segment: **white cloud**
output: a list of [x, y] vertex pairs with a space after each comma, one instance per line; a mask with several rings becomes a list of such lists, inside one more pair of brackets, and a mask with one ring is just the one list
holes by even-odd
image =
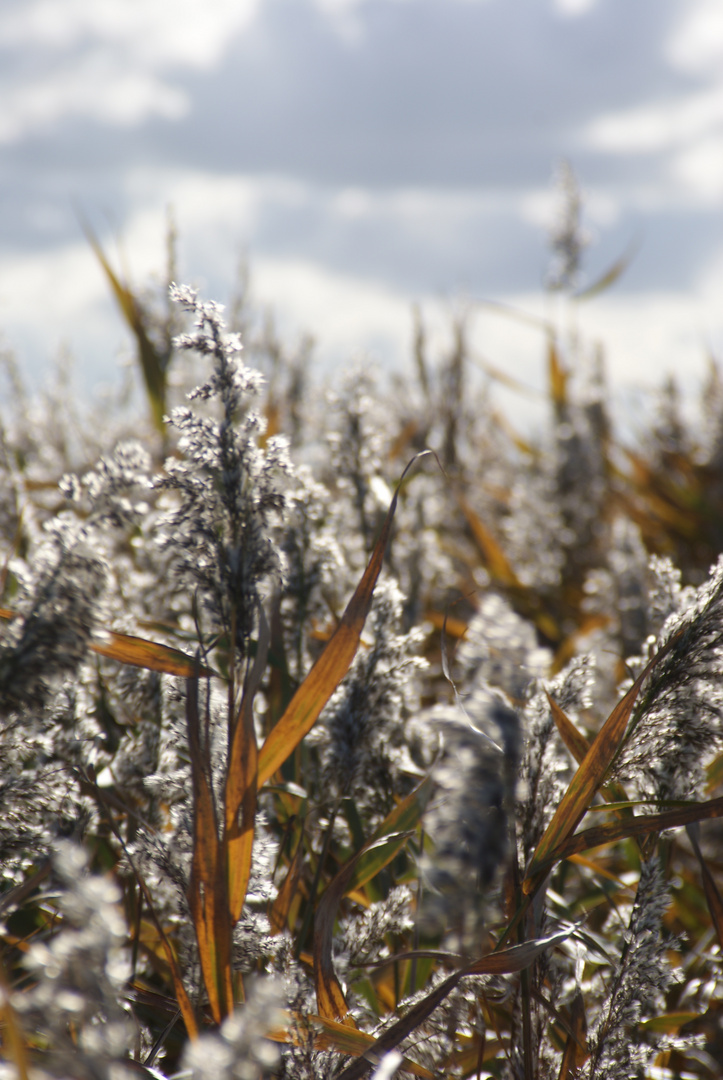
[[596, 6], [598, 0], [554, 0], [553, 6], [556, 11], [564, 16], [571, 17], [575, 17], [586, 14]]
[[[175, 86], [169, 70], [178, 67], [209, 69], [221, 58], [235, 35], [249, 26], [261, 0], [125, 0], [6, 0], [0, 19], [0, 54], [8, 56], [4, 77], [0, 76], [0, 142], [12, 142], [66, 117], [85, 117], [116, 125], [136, 124], [153, 115], [179, 120], [189, 108], [186, 95]], [[23, 57], [15, 71], [12, 60]]]
[[0, 18], [0, 39], [4, 47], [41, 48], [50, 52], [61, 53], [73, 49], [110, 45], [123, 51], [127, 57], [152, 65], [181, 64], [196, 67], [210, 67], [226, 50], [230, 36], [245, 28], [252, 21], [261, 0], [108, 0], [10, 0], [6, 0]]
[[682, 5], [679, 19], [673, 26], [666, 45], [665, 51], [668, 58], [675, 67], [696, 76], [704, 72], [708, 72], [720, 79], [721, 75], [720, 65], [723, 60], [723, 8], [718, 0], [687, 0], [686, 4]]
[[[668, 157], [667, 179], [694, 198], [711, 205], [720, 205], [723, 200], [723, 7], [718, 0], [691, 0], [680, 6], [678, 19], [671, 25], [663, 53], [671, 67], [692, 77], [695, 81], [692, 87], [661, 100], [653, 100], [635, 107], [598, 116], [587, 125], [584, 136], [587, 145], [598, 151], [620, 155], [664, 154]], [[665, 187], [666, 177], [662, 174], [660, 180]]]

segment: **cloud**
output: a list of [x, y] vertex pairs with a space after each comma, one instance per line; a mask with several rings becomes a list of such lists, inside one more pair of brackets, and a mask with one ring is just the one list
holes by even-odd
[[0, 54], [4, 73], [0, 78], [0, 142], [11, 143], [38, 131], [46, 132], [60, 119], [83, 118], [110, 125], [138, 125], [152, 115], [175, 121], [186, 115], [190, 100], [172, 76], [180, 69], [208, 70], [218, 61], [232, 37], [252, 21], [260, 0], [206, 0], [202, 5], [193, 0], [146, 0], [142, 3], [111, 0], [7, 0], [0, 15]]
[[[20, 285], [31, 290], [36, 259], [89, 285], [88, 320], [75, 300], [67, 306], [82, 327], [112, 310], [97, 293], [99, 274], [88, 252], [81, 263], [76, 205], [108, 239], [107, 219], [115, 221], [138, 282], [162, 262], [164, 207], [176, 205], [184, 276], [200, 282], [209, 296], [226, 296], [240, 249], [248, 251], [264, 301], [274, 301], [290, 325], [336, 343], [337, 356], [354, 345], [403, 350], [410, 300], [446, 296], [529, 298], [538, 292], [546, 264], [545, 235], [555, 207], [548, 185], [557, 159], [570, 156], [587, 192], [587, 224], [599, 236], [589, 262], [592, 280], [639, 236], [642, 247], [624, 279], [600, 308], [630, 328], [637, 301], [652, 320], [656, 297], [666, 308], [656, 319], [677, 342], [685, 317], [698, 320], [703, 268], [716, 266], [720, 250], [716, 227], [723, 173], [719, 60], [723, 48], [717, 0], [638, 0], [624, 9], [590, 0], [239, 0], [144, 0], [6, 0], [0, 12], [0, 139], [4, 139], [0, 321], [18, 333], [20, 311], [32, 319], [33, 301], [19, 296]], [[70, 318], [59, 306], [45, 336], [73, 334]], [[641, 370], [646, 362], [630, 347], [622, 370]], [[501, 355], [505, 332], [487, 328]], [[647, 329], [640, 339], [657, 350], [661, 343]], [[515, 345], [514, 364], [527, 354]], [[12, 280], [14, 259], [24, 270]], [[675, 290], [687, 293], [676, 308]]]

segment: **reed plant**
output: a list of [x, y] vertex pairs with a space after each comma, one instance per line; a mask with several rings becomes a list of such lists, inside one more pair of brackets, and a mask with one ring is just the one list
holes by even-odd
[[[171, 308], [154, 308], [115, 273], [92, 239], [137, 342], [150, 419], [110, 412], [95, 438], [64, 400], [14, 398], [4, 411], [0, 445], [0, 710], [0, 873], [2, 1078], [222, 1078], [495, 1077], [513, 1080], [720, 1077], [723, 1058], [722, 733], [723, 563], [719, 558], [722, 413], [714, 368], [704, 424], [685, 424], [669, 387], [635, 446], [623, 445], [608, 410], [599, 355], [553, 320], [542, 324], [549, 376], [550, 425], [539, 444], [527, 443], [496, 415], [484, 387], [473, 384], [464, 320], [457, 323], [448, 353], [432, 358], [420, 316], [414, 341], [418, 383], [392, 395], [369, 369], [351, 370], [329, 395], [308, 386], [308, 346], [288, 351], [243, 298], [225, 327], [221, 307], [173, 285]], [[580, 204], [566, 173], [568, 213], [557, 234], [550, 288], [579, 304]]]

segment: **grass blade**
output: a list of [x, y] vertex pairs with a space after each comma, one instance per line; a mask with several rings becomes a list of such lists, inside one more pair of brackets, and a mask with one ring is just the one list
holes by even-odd
[[147, 333], [143, 310], [130, 288], [120, 280], [113, 270], [99, 242], [88, 222], [80, 221], [87, 239], [103, 270], [126, 323], [135, 338], [138, 351], [138, 357], [155, 426], [161, 433], [165, 432], [164, 416], [165, 412], [166, 382], [165, 367], [157, 350]]
[[207, 677], [212, 674], [211, 670], [198, 664], [194, 658], [189, 657], [180, 650], [138, 637], [108, 631], [110, 642], [103, 645], [96, 641], [91, 642], [90, 648], [97, 654], [122, 663], [185, 678], [192, 678], [197, 674]]
[[[363, 1054], [373, 1046], [376, 1040], [374, 1036], [324, 1017], [311, 1015], [309, 1019], [316, 1027], [320, 1028], [320, 1034], [315, 1040], [315, 1049], [326, 1049], [331, 1047], [343, 1053], [355, 1056]], [[434, 1074], [429, 1070], [407, 1058], [403, 1058], [400, 1066], [403, 1070], [426, 1080], [433, 1080]]]
[[244, 689], [241, 707], [232, 732], [225, 792], [225, 826], [224, 835], [225, 861], [228, 868], [228, 891], [231, 922], [234, 926], [241, 916], [250, 877], [257, 805], [257, 771], [258, 755], [252, 704], [266, 668], [270, 636], [269, 627], [262, 607], [260, 607], [260, 625], [256, 656]]
[[420, 1026], [457, 985], [464, 976], [472, 974], [506, 974], [518, 972], [529, 966], [548, 948], [565, 939], [572, 931], [566, 930], [545, 939], [539, 939], [495, 953], [491, 953], [470, 965], [453, 973], [429, 994], [409, 1010], [406, 1015], [388, 1028], [365, 1054], [354, 1061], [339, 1075], [338, 1080], [357, 1080], [366, 1074], [383, 1054], [394, 1048]]
[[723, 901], [715, 881], [706, 862], [699, 845], [699, 829], [697, 822], [686, 826], [688, 836], [701, 868], [704, 890], [710, 914], [716, 931], [716, 935], [721, 949], [723, 949]]
[[623, 740], [629, 719], [643, 683], [652, 669], [668, 651], [672, 642], [666, 646], [655, 655], [635, 681], [631, 688], [614, 708], [593, 741], [539, 843], [531, 861], [523, 887], [523, 892], [530, 893], [536, 888], [536, 878], [542, 865], [550, 863], [550, 852], [562, 845], [578, 826], [594, 797], [604, 782], [605, 776]]
[[202, 973], [214, 1021], [218, 1024], [233, 1010], [233, 994], [231, 976], [231, 931], [227, 889], [227, 872], [224, 847], [219, 841], [216, 811], [212, 789], [201, 744], [198, 708], [198, 681], [190, 678], [187, 682], [186, 709], [189, 749], [192, 769], [194, 822], [193, 854], [189, 890], [189, 903], [195, 927]]
[[259, 754], [258, 773], [259, 787], [274, 774], [310, 730], [333, 693], [349, 669], [356, 653], [364, 624], [371, 606], [374, 588], [381, 570], [402, 483], [412, 465], [429, 450], [413, 457], [401, 477], [366, 569], [337, 627], [321, 655], [295, 694], [281, 718], [269, 734]]
[[578, 1070], [587, 1058], [587, 1028], [583, 997], [579, 989], [573, 997], [570, 1008], [570, 1019], [569, 1032], [557, 1080], [574, 1080]]
[[318, 1008], [321, 1015], [334, 1020], [343, 1019], [348, 1012], [348, 1007], [334, 970], [332, 948], [333, 929], [339, 903], [347, 892], [360, 888], [393, 859], [417, 824], [431, 794], [432, 778], [428, 777], [389, 814], [376, 833], [359, 852], [343, 866], [327, 887], [319, 902], [314, 921], [314, 966]]
[[672, 828], [685, 826], [699, 821], [723, 816], [723, 797], [652, 815], [645, 815], [590, 828], [567, 838], [549, 853], [544, 863], [540, 864], [539, 870], [545, 870], [555, 863], [576, 854], [628, 838], [642, 836]]
[[292, 901], [296, 893], [301, 872], [302, 866], [304, 839], [304, 829], [302, 825], [298, 841], [285, 878], [274, 901], [269, 910], [268, 915], [272, 936], [281, 933], [286, 925]]
[[[203, 665], [199, 666], [196, 660], [177, 649], [139, 637], [102, 629], [101, 633], [106, 634], [110, 640], [105, 644], [98, 641], [90, 641], [90, 649], [98, 655], [126, 664], [185, 678], [193, 678], [196, 674], [206, 677], [213, 675], [213, 671]], [[18, 613], [9, 608], [0, 608], [0, 619], [12, 620], [18, 617]]]

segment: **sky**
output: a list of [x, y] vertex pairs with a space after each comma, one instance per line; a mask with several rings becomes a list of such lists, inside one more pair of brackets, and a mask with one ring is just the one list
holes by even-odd
[[586, 279], [591, 283], [625, 251], [634, 251], [630, 267], [610, 291], [579, 308], [582, 340], [604, 342], [610, 379], [619, 393], [649, 388], [672, 372], [686, 391], [699, 385], [710, 353], [723, 353], [723, 6], [719, 0], [92, 0], [0, 0], [0, 339], [31, 379], [39, 378], [62, 349], [71, 352], [84, 387], [113, 382], [131, 346], [79, 223], [85, 217], [137, 286], [164, 269], [167, 211], [171, 206], [179, 232], [179, 277], [218, 301], [230, 297], [240, 260], [247, 257], [255, 300], [272, 308], [287, 339], [312, 332], [322, 370], [337, 371], [362, 356], [401, 370], [409, 358], [414, 302], [442, 337], [454, 312], [467, 309], [474, 350], [488, 362], [534, 388], [545, 381], [540, 331], [503, 316], [488, 301], [539, 315], [550, 311], [543, 287], [549, 259], [548, 240], [558, 201], [552, 182], [562, 159], [571, 162], [585, 195]]

